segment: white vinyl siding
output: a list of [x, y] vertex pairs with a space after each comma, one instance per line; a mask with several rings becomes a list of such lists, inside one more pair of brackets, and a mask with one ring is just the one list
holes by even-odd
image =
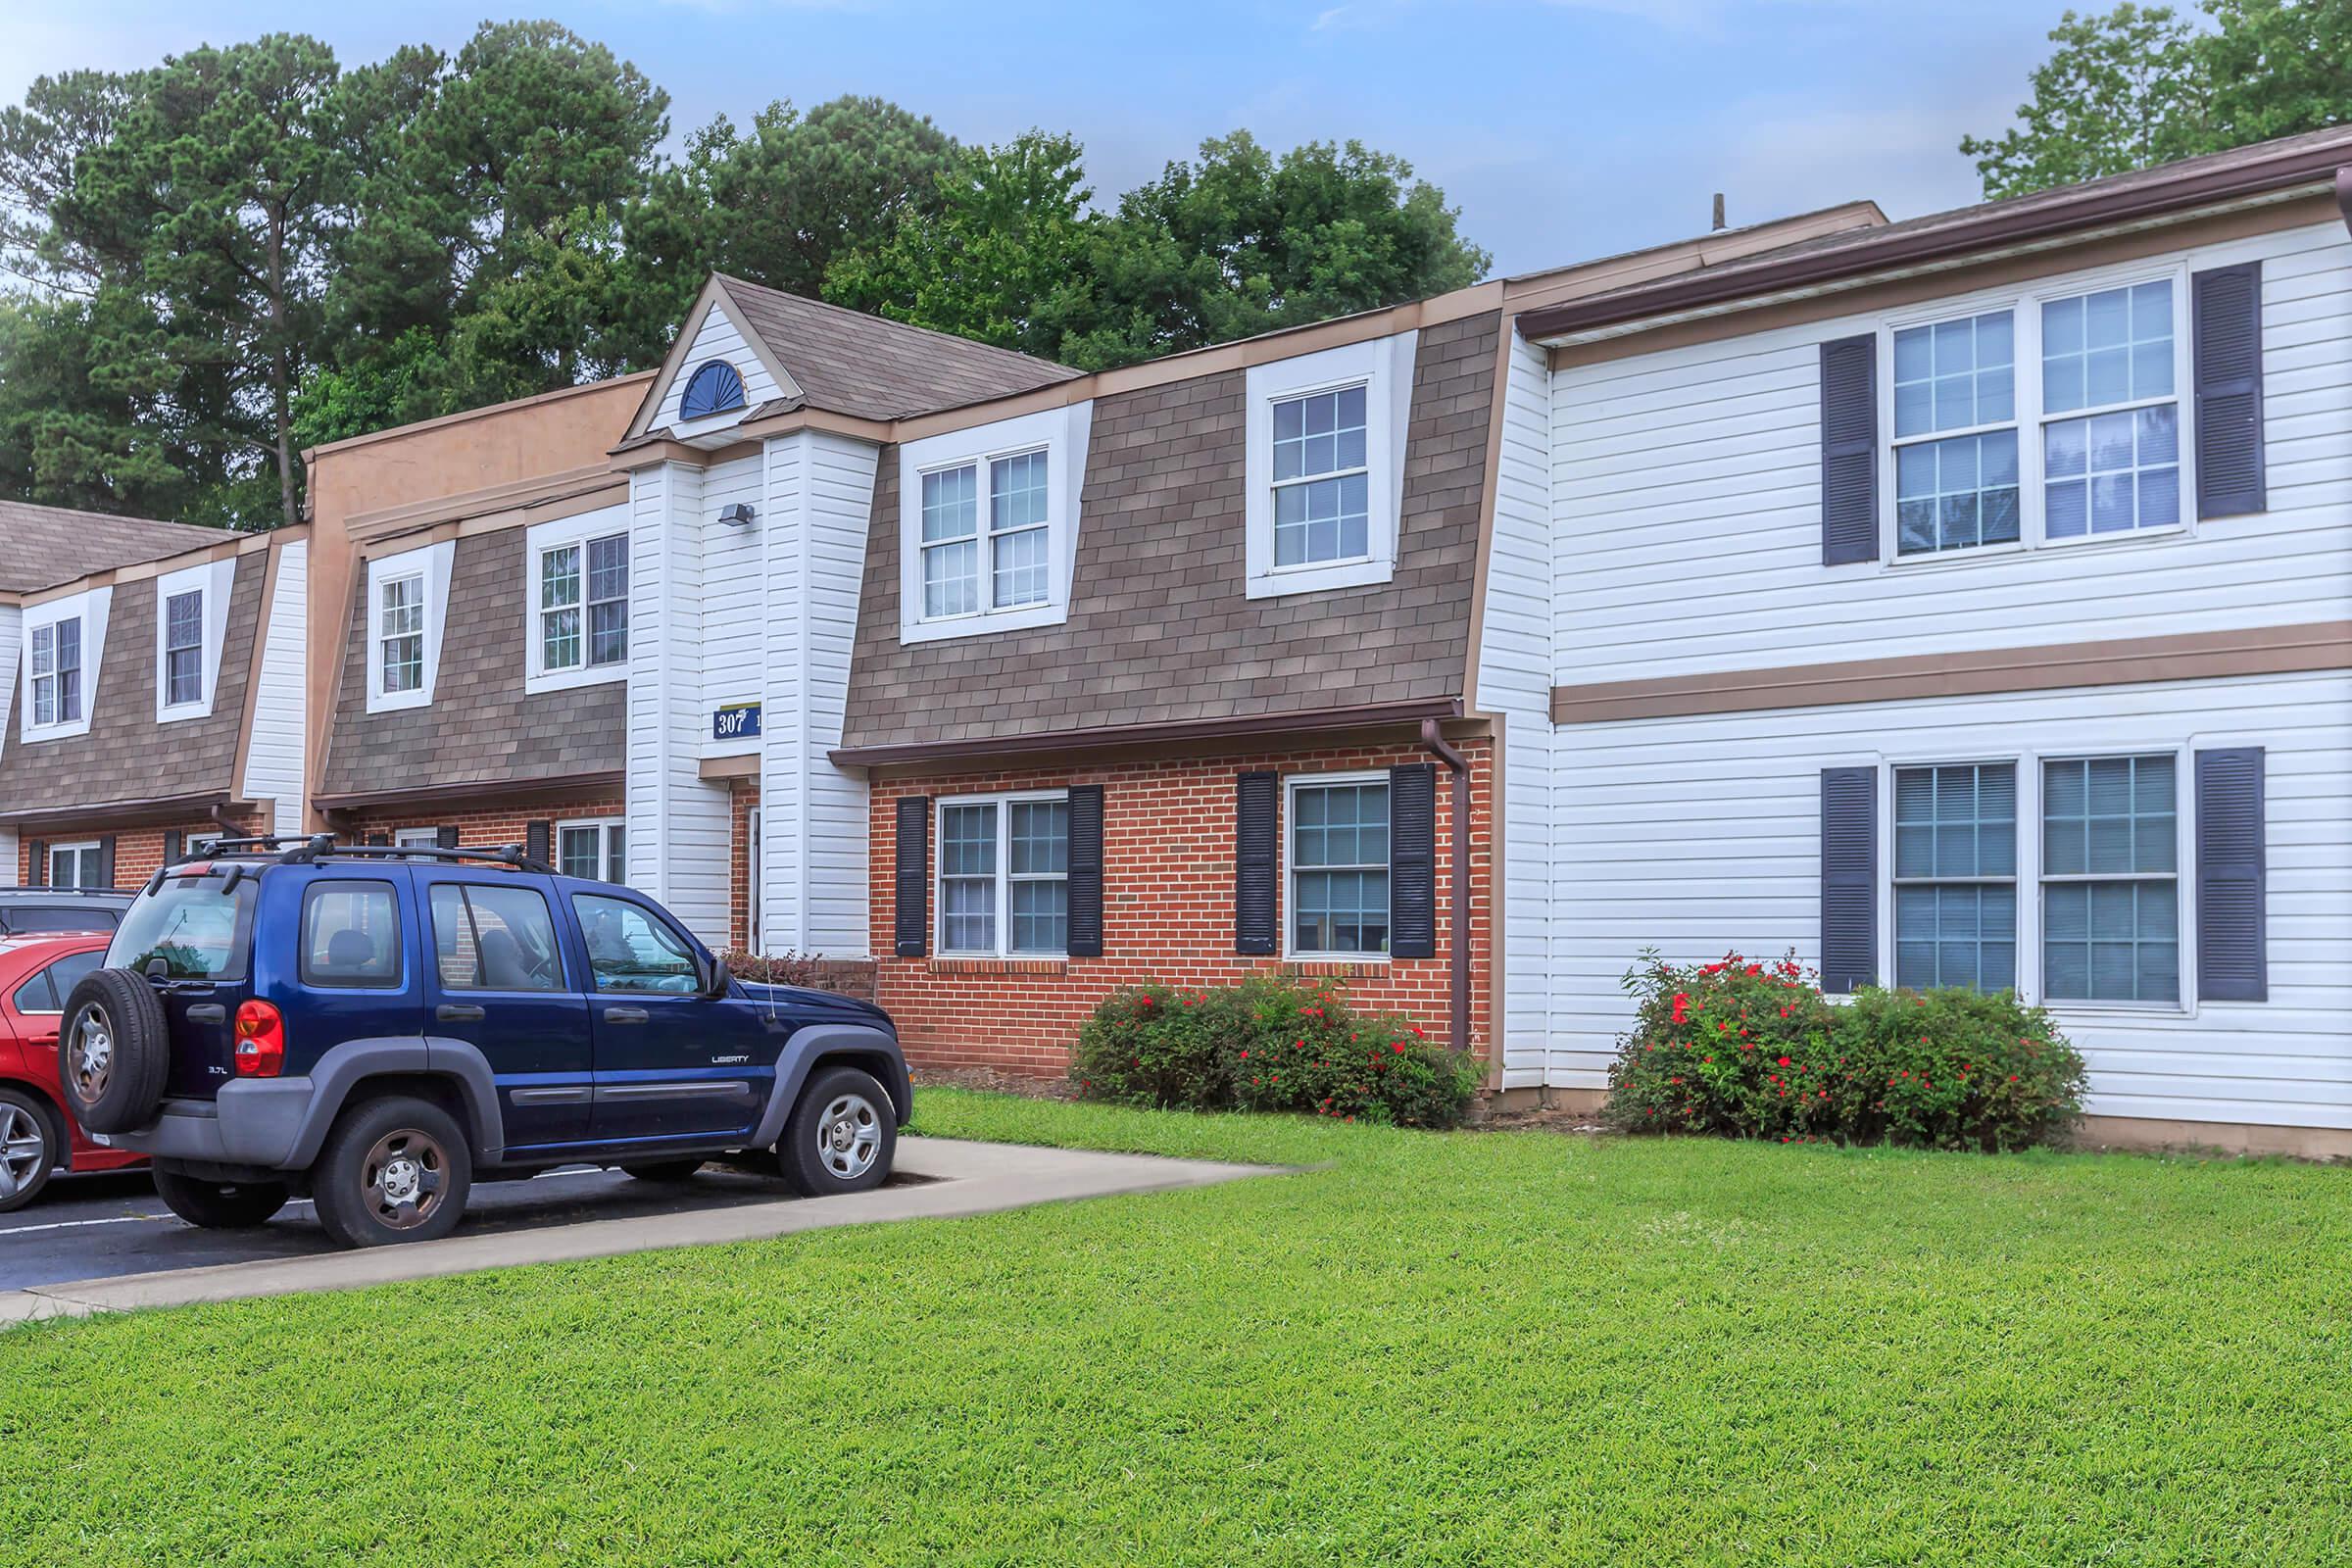
[[[1572, 685], [1920, 654], [2144, 636], [2155, 605], [2172, 634], [2342, 618], [2352, 598], [2352, 552], [2343, 548], [2343, 519], [2352, 505], [2352, 246], [2339, 222], [2215, 246], [2171, 257], [2189, 271], [2261, 258], [2268, 513], [2040, 551], [1954, 551], [1930, 560], [1830, 569], [1821, 564], [1819, 343], [1876, 327], [1873, 316], [1837, 318], [1559, 370], [1553, 382], [1556, 680]], [[2137, 266], [2054, 279], [2049, 287], [2082, 291]]]
[[270, 558], [251, 558], [239, 569], [256, 569], [263, 559], [272, 560], [265, 601], [267, 606], [258, 687], [244, 761], [242, 793], [246, 799], [274, 802], [271, 830], [286, 836], [301, 831], [304, 803], [303, 775], [307, 730], [308, 541], [298, 539], [280, 546]]

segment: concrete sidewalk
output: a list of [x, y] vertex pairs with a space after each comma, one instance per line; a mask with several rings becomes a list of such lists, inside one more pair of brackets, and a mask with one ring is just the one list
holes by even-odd
[[226, 1300], [310, 1291], [348, 1289], [514, 1265], [604, 1256], [667, 1248], [757, 1240], [822, 1228], [904, 1219], [959, 1217], [1061, 1200], [1207, 1185], [1252, 1176], [1282, 1174], [1280, 1168], [928, 1138], [903, 1139], [895, 1170], [918, 1180], [846, 1197], [762, 1202], [467, 1237], [464, 1232], [436, 1242], [122, 1276], [0, 1293], [0, 1326], [51, 1317]]

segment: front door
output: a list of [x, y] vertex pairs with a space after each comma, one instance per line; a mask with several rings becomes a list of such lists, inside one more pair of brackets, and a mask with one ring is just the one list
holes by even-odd
[[696, 952], [689, 939], [655, 908], [626, 896], [573, 893], [570, 901], [583, 940], [594, 987], [589, 1000], [595, 1034], [595, 1100], [590, 1128], [596, 1141], [658, 1140], [748, 1132], [764, 1107], [777, 1049], [747, 1003], [703, 997]]
[[487, 1059], [497, 1085], [509, 1152], [587, 1138], [592, 1085], [592, 1038], [586, 998], [566, 966], [554, 913], [542, 889], [495, 872], [418, 870], [434, 953], [427, 979], [427, 1028], [433, 1035], [473, 1044]]

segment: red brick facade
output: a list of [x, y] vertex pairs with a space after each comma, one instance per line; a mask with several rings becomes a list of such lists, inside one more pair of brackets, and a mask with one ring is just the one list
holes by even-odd
[[760, 806], [760, 790], [757, 779], [737, 779], [732, 782], [730, 809], [731, 829], [728, 948], [737, 951], [750, 951], [751, 896], [751, 813]]
[[[1152, 980], [1203, 985], [1227, 984], [1251, 971], [1285, 968], [1281, 959], [1235, 954], [1235, 791], [1240, 772], [1270, 768], [1289, 776], [1377, 768], [1431, 760], [1415, 744], [1392, 744], [968, 772], [874, 781], [870, 816], [871, 939], [880, 969], [878, 1001], [892, 1013], [910, 1061], [927, 1066], [986, 1066], [1033, 1076], [1059, 1076], [1081, 1022], [1102, 999], [1122, 987]], [[1103, 957], [1068, 959], [912, 959], [894, 957], [896, 802], [908, 795], [947, 797], [1090, 783], [1104, 786]], [[1438, 947], [1434, 958], [1287, 965], [1302, 973], [1341, 976], [1353, 1004], [1405, 1013], [1442, 1039], [1449, 1020], [1452, 846], [1451, 788], [1441, 767], [1437, 805]], [[1456, 743], [1472, 765], [1470, 987], [1472, 1048], [1486, 1050], [1491, 980], [1492, 743], [1473, 738]]]
[[[163, 863], [167, 833], [179, 833], [183, 845], [201, 838], [221, 836], [224, 828], [208, 818], [175, 825], [115, 827], [102, 820], [84, 825], [21, 832], [13, 872], [19, 885], [49, 881], [45, 867], [36, 879], [32, 862], [37, 845], [44, 853], [49, 846], [114, 839], [114, 886], [119, 889], [138, 889]], [[254, 821], [232, 815], [228, 831], [244, 835], [262, 831]]]
[[457, 826], [461, 844], [468, 848], [527, 844], [530, 823], [538, 820], [550, 823], [622, 817], [625, 809], [620, 798], [588, 801], [568, 800], [559, 805], [503, 804], [472, 808], [462, 804], [431, 808], [371, 808], [353, 810], [337, 830], [340, 837], [361, 842], [375, 834], [390, 835], [403, 828], [436, 828], [447, 825]]

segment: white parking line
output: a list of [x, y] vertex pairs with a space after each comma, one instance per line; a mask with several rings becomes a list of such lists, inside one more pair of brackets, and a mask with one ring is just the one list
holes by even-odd
[[175, 1215], [165, 1214], [138, 1214], [11, 1227], [0, 1231], [0, 1238], [71, 1228], [148, 1221], [175, 1221]]

